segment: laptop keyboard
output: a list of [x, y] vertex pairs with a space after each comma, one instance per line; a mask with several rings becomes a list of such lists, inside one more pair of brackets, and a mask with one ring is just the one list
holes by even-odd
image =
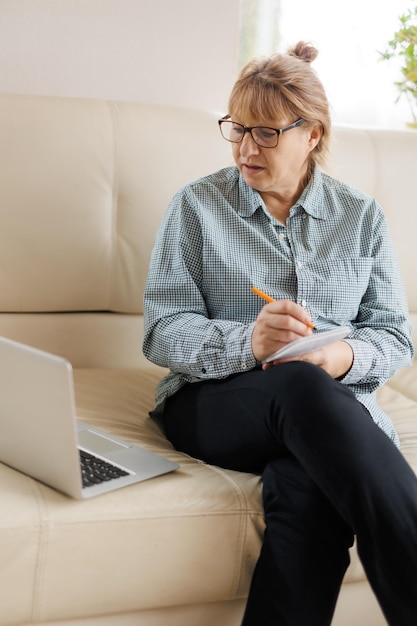
[[79, 450], [81, 463], [82, 481], [83, 487], [88, 487], [112, 480], [128, 475], [128, 472], [83, 450]]

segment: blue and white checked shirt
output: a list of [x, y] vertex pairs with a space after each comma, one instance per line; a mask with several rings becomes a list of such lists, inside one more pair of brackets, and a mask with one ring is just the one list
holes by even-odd
[[398, 444], [398, 439], [390, 420], [376, 404], [375, 391], [400, 368], [410, 364], [413, 354], [411, 332], [403, 283], [382, 210], [375, 200], [321, 172], [318, 168], [284, 225], [269, 214], [259, 193], [247, 185], [236, 167], [229, 167], [189, 184], [176, 194], [167, 210], [157, 235], [151, 260], [144, 299], [145, 322], [144, 353], [149, 360], [171, 370], [157, 388], [156, 414], [163, 408], [164, 400], [186, 383], [210, 379], [219, 379], [254, 368], [257, 364], [251, 348], [251, 336], [256, 318], [265, 303], [250, 291], [253, 285], [277, 299], [291, 299], [308, 310], [316, 327], [320, 331], [346, 324], [353, 329], [347, 340], [355, 352], [353, 365], [342, 381], [370, 411], [376, 423]]

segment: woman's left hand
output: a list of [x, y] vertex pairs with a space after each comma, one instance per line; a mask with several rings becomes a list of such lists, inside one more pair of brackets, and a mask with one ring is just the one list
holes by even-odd
[[263, 365], [263, 370], [281, 363], [293, 361], [305, 361], [316, 365], [325, 370], [328, 374], [334, 378], [338, 378], [344, 376], [349, 370], [353, 363], [353, 351], [350, 345], [344, 341], [338, 341], [319, 350], [294, 357], [274, 361]]

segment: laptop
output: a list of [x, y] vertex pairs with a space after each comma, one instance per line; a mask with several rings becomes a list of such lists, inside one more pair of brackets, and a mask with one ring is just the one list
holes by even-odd
[[178, 465], [156, 454], [76, 419], [72, 366], [66, 359], [0, 336], [0, 461], [74, 498], [88, 498], [174, 471]]

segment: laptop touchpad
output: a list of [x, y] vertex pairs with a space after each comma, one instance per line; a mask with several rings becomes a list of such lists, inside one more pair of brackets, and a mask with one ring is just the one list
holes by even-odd
[[80, 446], [98, 454], [104, 454], [122, 449], [126, 449], [128, 447], [111, 439], [88, 430], [83, 430], [78, 433], [78, 441]]

